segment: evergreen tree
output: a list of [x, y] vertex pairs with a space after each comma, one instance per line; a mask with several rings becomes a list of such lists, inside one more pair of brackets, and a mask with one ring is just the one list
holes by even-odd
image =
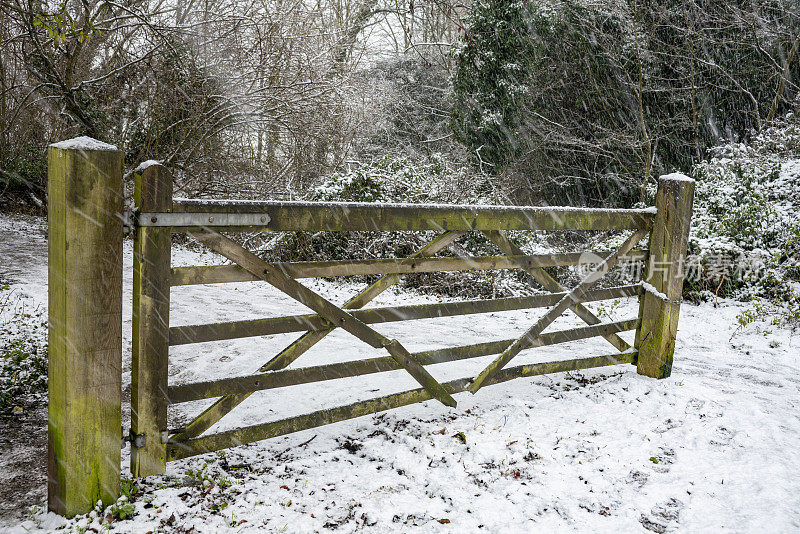
[[456, 139], [473, 151], [480, 162], [488, 164], [487, 172], [498, 173], [520, 151], [523, 131], [524, 109], [534, 65], [534, 50], [532, 34], [528, 25], [530, 19], [528, 3], [523, 0], [484, 0], [473, 5], [464, 44], [456, 56], [456, 71], [453, 82], [454, 102], [452, 125]]
[[755, 2], [699, 2], [665, 3], [658, 0], [614, 0], [600, 3], [583, 0], [478, 0], [468, 21], [464, 47], [457, 52], [452, 126], [455, 136], [496, 176], [495, 185], [516, 202], [627, 206], [644, 198], [646, 188], [660, 173], [689, 169], [702, 158], [706, 149], [724, 139], [743, 141], [771, 120], [796, 108], [800, 92], [800, 49], [798, 0], [759, 0]]

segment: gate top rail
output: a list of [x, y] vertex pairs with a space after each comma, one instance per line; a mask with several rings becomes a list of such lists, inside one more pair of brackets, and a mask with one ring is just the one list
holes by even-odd
[[[646, 230], [652, 227], [655, 215], [653, 209], [605, 209], [599, 208], [474, 205], [337, 202], [281, 201], [233, 201], [175, 198], [172, 203], [170, 219], [178, 224], [168, 224], [174, 228], [221, 227], [221, 221], [213, 214], [225, 214], [226, 227], [231, 230], [264, 229], [274, 231], [416, 231], [425, 230], [446, 231], [534, 230], [547, 231], [586, 230]], [[160, 213], [144, 213], [139, 216], [140, 226], [162, 226], [157, 221]], [[175, 214], [186, 214], [177, 219]], [[262, 216], [267, 222], [260, 223]]]

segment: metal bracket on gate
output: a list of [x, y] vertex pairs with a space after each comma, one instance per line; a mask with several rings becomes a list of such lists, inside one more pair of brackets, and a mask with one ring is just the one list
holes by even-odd
[[269, 215], [262, 213], [172, 213], [164, 212], [162, 213], [139, 213], [138, 218], [138, 225], [148, 227], [208, 227], [231, 226], [263, 226], [268, 224], [271, 219]]
[[[140, 448], [145, 446], [146, 442], [146, 434], [136, 434], [129, 428], [127, 436], [125, 433], [125, 429], [122, 428], [121, 446], [124, 450], [126, 442], [131, 442], [132, 447]], [[160, 431], [160, 444], [167, 444], [170, 433], [168, 430]]]
[[146, 434], [138, 434], [134, 433], [131, 429], [128, 429], [128, 435], [125, 434], [125, 430], [123, 427], [121, 433], [121, 448], [124, 449], [126, 442], [130, 442], [132, 447], [139, 448], [144, 447], [146, 443]]

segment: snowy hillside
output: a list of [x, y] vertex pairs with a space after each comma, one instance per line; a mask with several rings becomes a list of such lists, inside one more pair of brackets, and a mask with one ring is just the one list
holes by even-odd
[[[765, 314], [741, 328], [737, 317], [752, 311], [740, 303], [724, 302], [683, 306], [672, 377], [661, 381], [640, 377], [630, 365], [518, 380], [456, 396], [456, 410], [429, 402], [169, 464], [167, 475], [123, 484], [131, 500], [71, 521], [44, 512], [43, 476], [44, 449], [13, 433], [9, 419], [0, 420], [2, 480], [17, 512], [0, 519], [0, 530], [17, 533], [54, 530], [132, 532], [276, 531], [473, 532], [696, 532], [795, 531], [800, 529], [800, 477], [797, 473], [797, 446], [800, 441], [800, 343], [789, 331], [773, 325]], [[413, 380], [402, 371], [259, 392], [221, 421], [218, 430], [270, 420], [415, 387]], [[243, 283], [173, 289], [172, 322], [181, 325], [304, 312], [304, 308], [264, 284]], [[47, 306], [46, 242], [41, 221], [0, 216], [0, 282], [36, 316]], [[380, 325], [380, 330], [416, 350], [513, 337], [528, 328], [543, 311], [534, 310]], [[172, 348], [170, 382], [176, 384], [206, 378], [249, 374], [296, 337], [292, 334]], [[374, 351], [345, 333], [336, 332], [293, 364], [298, 367], [371, 356]], [[601, 339], [525, 351], [515, 362], [525, 363], [613, 353], [613, 348]], [[126, 243], [124, 321], [124, 391], [130, 397], [131, 245]], [[491, 358], [431, 366], [437, 380], [474, 376]], [[590, 305], [605, 321], [636, 317], [636, 299]], [[359, 287], [316, 282], [312, 287], [340, 303]], [[387, 292], [374, 305], [432, 302], [431, 296]], [[216, 263], [214, 256], [175, 249], [174, 264]], [[170, 426], [179, 426], [208, 403], [192, 403], [170, 413]], [[574, 316], [561, 317], [552, 330], [581, 324]]]

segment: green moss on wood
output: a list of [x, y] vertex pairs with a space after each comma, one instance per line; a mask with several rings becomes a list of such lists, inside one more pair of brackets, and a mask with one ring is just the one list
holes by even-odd
[[105, 504], [112, 504], [119, 495], [119, 475], [121, 411], [121, 324], [122, 272], [122, 153], [117, 151], [75, 150], [50, 147], [48, 152], [49, 294], [49, 367], [48, 506], [50, 510], [69, 517], [91, 511], [99, 499]]

